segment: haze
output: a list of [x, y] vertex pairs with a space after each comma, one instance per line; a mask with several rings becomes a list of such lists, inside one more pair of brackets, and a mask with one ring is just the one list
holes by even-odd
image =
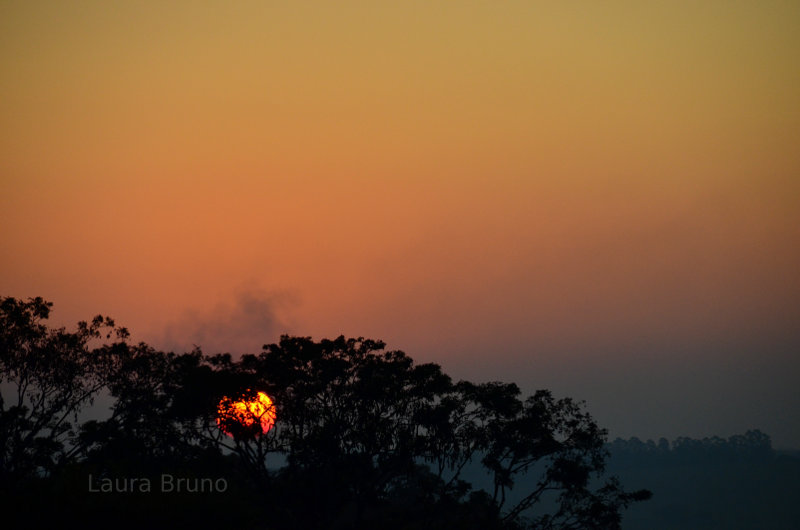
[[0, 295], [42, 296], [55, 303], [54, 322], [67, 325], [103, 312], [160, 349], [253, 352], [283, 333], [320, 337], [342, 335], [378, 338], [422, 361], [437, 361], [455, 378], [514, 381], [529, 392], [539, 387], [587, 401], [587, 408], [614, 437], [728, 436], [754, 427], [769, 433], [777, 447], [800, 447], [800, 274], [800, 31], [800, 5], [789, 2], [617, 2], [569, 6], [560, 2], [236, 2], [2, 2], [0, 14]]

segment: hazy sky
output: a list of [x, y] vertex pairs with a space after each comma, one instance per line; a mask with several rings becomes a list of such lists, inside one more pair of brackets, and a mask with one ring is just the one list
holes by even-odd
[[455, 377], [516, 382], [528, 392], [541, 387], [587, 401], [588, 410], [617, 437], [727, 436], [757, 427], [772, 435], [776, 446], [800, 446], [800, 135], [800, 2], [614, 2], [302, 2], [111, 2], [3, 1], [0, 7], [0, 295], [45, 297], [55, 303], [54, 320], [62, 325], [108, 313], [141, 339], [163, 348], [254, 351], [283, 334], [378, 337], [420, 361], [436, 361]]

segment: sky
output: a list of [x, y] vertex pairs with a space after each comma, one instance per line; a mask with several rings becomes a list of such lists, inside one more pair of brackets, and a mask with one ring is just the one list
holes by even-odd
[[730, 436], [755, 427], [771, 435], [776, 447], [800, 447], [800, 153], [800, 3], [785, 1], [554, 2], [190, 1], [5, 1], [0, 2], [0, 296], [43, 297], [54, 303], [53, 324], [69, 326], [102, 312], [133, 331], [133, 337], [164, 349], [255, 352], [284, 333], [320, 338], [344, 335], [381, 339], [420, 362], [437, 362], [456, 379], [515, 381], [526, 393], [542, 387], [580, 400], [612, 437]]

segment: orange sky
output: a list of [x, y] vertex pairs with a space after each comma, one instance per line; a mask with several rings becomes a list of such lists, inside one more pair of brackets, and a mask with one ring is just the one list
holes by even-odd
[[[644, 381], [656, 370], [664, 388], [689, 387], [686, 403], [708, 413], [683, 420], [670, 408], [670, 433], [696, 435], [761, 426], [780, 440], [800, 446], [800, 405], [789, 381], [797, 379], [800, 307], [800, 4], [785, 2], [616, 2], [566, 6], [564, 2], [195, 2], [6, 2], [0, 8], [0, 295], [44, 296], [55, 303], [57, 322], [72, 323], [100, 312], [110, 314], [140, 337], [162, 347], [252, 350], [286, 332], [320, 337], [341, 334], [378, 337], [422, 360], [436, 360], [454, 374], [519, 381], [524, 388], [551, 387], [588, 399], [590, 409], [622, 434], [660, 435], [652, 417], [662, 397], [640, 398], [650, 409], [624, 409], [636, 396], [614, 394], [622, 379]], [[774, 395], [757, 408], [753, 398], [766, 382]], [[737, 399], [751, 407], [737, 414], [727, 412]], [[767, 409], [786, 410], [758, 424]]]

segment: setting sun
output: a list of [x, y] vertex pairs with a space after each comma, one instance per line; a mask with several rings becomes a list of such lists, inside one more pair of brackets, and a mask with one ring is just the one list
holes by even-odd
[[226, 396], [220, 400], [217, 410], [217, 423], [220, 429], [230, 436], [242, 431], [253, 434], [267, 433], [274, 425], [276, 418], [275, 407], [270, 397], [265, 392], [258, 392], [255, 397], [251, 398], [244, 396], [236, 401]]

